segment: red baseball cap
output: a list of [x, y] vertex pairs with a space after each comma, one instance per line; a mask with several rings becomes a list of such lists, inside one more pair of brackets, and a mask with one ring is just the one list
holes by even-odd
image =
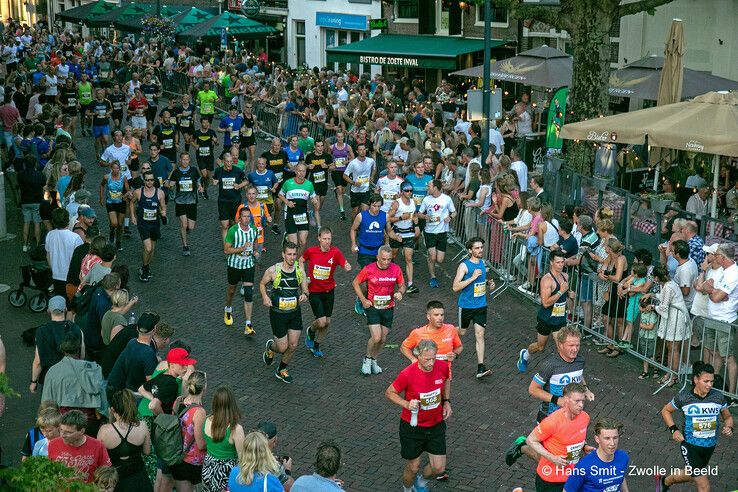
[[198, 362], [194, 359], [189, 358], [189, 352], [183, 348], [172, 348], [168, 353], [166, 359], [168, 363], [183, 365], [184, 366], [193, 365]]

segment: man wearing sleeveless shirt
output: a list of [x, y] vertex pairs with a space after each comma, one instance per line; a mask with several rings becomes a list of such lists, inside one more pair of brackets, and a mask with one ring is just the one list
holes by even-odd
[[479, 237], [474, 237], [467, 242], [466, 247], [469, 253], [469, 259], [465, 260], [458, 266], [452, 287], [453, 291], [459, 293], [457, 304], [459, 309], [459, 329], [460, 335], [464, 335], [469, 325], [473, 324], [475, 336], [475, 343], [478, 365], [476, 376], [479, 379], [491, 374], [491, 370], [484, 365], [485, 353], [485, 343], [484, 339], [487, 321], [487, 289], [494, 290], [495, 284], [493, 280], [486, 278], [486, 268], [482, 259], [484, 254], [484, 240]]
[[166, 225], [167, 221], [164, 191], [155, 187], [155, 178], [153, 173], [150, 171], [143, 174], [144, 187], [134, 190], [129, 205], [129, 214], [134, 225], [136, 224], [143, 244], [142, 263], [139, 279], [143, 282], [148, 282], [152, 277], [150, 266], [157, 241], [161, 237], [159, 219]]
[[387, 216], [387, 220], [391, 227], [389, 244], [392, 249], [393, 261], [395, 260], [401, 248], [405, 261], [407, 281], [407, 293], [416, 293], [419, 289], [413, 284], [413, 275], [414, 271], [413, 256], [415, 241], [420, 235], [415, 203], [412, 198], [414, 189], [412, 183], [406, 180], [401, 185], [400, 196], [391, 203]]

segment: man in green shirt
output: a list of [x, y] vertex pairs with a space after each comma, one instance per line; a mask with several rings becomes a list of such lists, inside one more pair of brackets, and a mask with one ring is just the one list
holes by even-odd
[[313, 152], [315, 146], [315, 142], [313, 138], [308, 135], [309, 130], [307, 125], [302, 125], [299, 130], [298, 146], [302, 151], [305, 156]]
[[279, 192], [279, 199], [284, 205], [286, 212], [285, 227], [287, 235], [287, 240], [298, 245], [298, 258], [304, 251], [309, 232], [308, 201], [312, 202], [317, 223], [321, 223], [319, 214], [320, 203], [313, 186], [312, 182], [306, 180], [307, 167], [304, 162], [300, 162], [294, 167], [295, 177], [287, 180]]
[[196, 98], [201, 119], [208, 119], [211, 123], [215, 113], [215, 103], [219, 101], [220, 99], [210, 86], [210, 82], [206, 81], [203, 84], [203, 89], [198, 92]]
[[224, 251], [227, 263], [227, 281], [226, 298], [224, 312], [224, 323], [228, 326], [233, 325], [232, 306], [232, 300], [239, 282], [243, 282], [244, 310], [246, 320], [244, 334], [251, 336], [255, 334], [251, 321], [253, 302], [253, 289], [255, 262], [259, 253], [256, 246], [259, 233], [253, 222], [249, 207], [244, 207], [240, 209], [237, 223], [228, 229], [224, 242]]
[[88, 117], [88, 110], [93, 100], [93, 90], [92, 83], [88, 80], [88, 76], [86, 73], [82, 73], [80, 82], [77, 87], [78, 91], [78, 100], [81, 107], [81, 132], [83, 136], [85, 135], [90, 136], [91, 134], [87, 127], [91, 126], [91, 113]]

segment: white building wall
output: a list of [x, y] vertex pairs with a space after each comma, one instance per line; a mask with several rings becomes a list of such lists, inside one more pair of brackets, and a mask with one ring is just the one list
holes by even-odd
[[643, 13], [622, 18], [621, 23], [620, 50], [618, 64], [623, 64], [637, 60], [648, 55], [663, 55], [666, 37], [674, 18], [682, 19], [685, 39], [684, 65], [691, 69], [710, 72], [715, 75], [738, 81], [738, 32], [735, 28], [738, 24], [738, 0], [677, 0], [657, 8], [654, 16]]
[[[340, 44], [346, 44], [343, 39], [351, 43], [351, 39], [361, 39], [379, 34], [381, 31], [361, 31], [354, 29], [343, 29], [316, 25], [316, 14], [320, 12], [349, 15], [365, 16], [369, 19], [376, 19], [381, 17], [381, 0], [289, 0], [287, 26], [287, 63], [294, 68], [298, 63], [298, 49], [297, 44], [299, 36], [296, 31], [297, 22], [304, 22], [305, 28], [305, 62], [311, 68], [316, 66], [320, 68], [326, 66], [326, 31], [335, 31], [338, 37], [344, 36]], [[372, 68], [378, 70], [376, 66]]]

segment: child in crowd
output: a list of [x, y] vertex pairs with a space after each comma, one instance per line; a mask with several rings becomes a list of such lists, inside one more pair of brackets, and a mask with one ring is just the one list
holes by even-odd
[[[638, 352], [648, 358], [653, 358], [655, 354], [657, 333], [656, 327], [658, 319], [657, 315], [654, 311], [650, 300], [651, 296], [641, 296], [639, 303], [640, 319], [637, 347]], [[639, 376], [639, 380], [648, 378], [649, 364], [645, 359], [642, 363], [642, 371]], [[659, 375], [658, 370], [654, 367], [653, 374], [654, 379]]]
[[639, 311], [639, 303], [643, 293], [637, 288], [645, 285], [647, 281], [647, 267], [644, 263], [634, 262], [632, 269], [631, 274], [624, 287], [628, 297], [626, 312], [626, 323], [623, 331], [623, 326], [619, 326], [619, 341], [618, 346], [624, 350], [631, 348], [631, 339], [633, 331], [633, 326], [638, 317]]

